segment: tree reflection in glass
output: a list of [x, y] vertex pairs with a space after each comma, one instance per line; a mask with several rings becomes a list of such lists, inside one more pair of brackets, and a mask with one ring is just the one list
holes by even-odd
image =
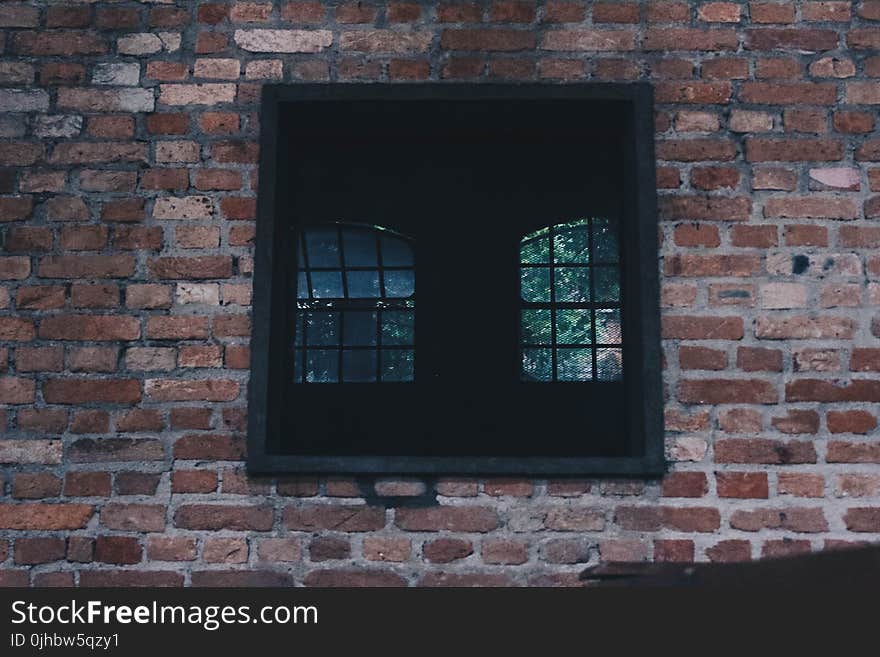
[[614, 225], [608, 218], [586, 218], [542, 228], [523, 237], [520, 243], [521, 321], [520, 325], [521, 377], [523, 381], [615, 381], [623, 378], [619, 239]]

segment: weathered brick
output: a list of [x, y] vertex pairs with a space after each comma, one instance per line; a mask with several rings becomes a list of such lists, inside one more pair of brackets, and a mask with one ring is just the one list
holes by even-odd
[[110, 529], [126, 531], [155, 532], [165, 530], [165, 521], [166, 509], [163, 505], [149, 504], [133, 504], [111, 503], [104, 506], [100, 515], [101, 525]]
[[94, 507], [84, 504], [60, 503], [54, 504], [30, 502], [17, 504], [5, 503], [0, 505], [0, 528], [13, 530], [50, 531], [71, 530], [84, 528], [94, 513]]
[[485, 532], [490, 531], [498, 526], [499, 522], [496, 511], [490, 508], [482, 507], [441, 506], [429, 508], [401, 508], [396, 511], [395, 524], [402, 529], [410, 531], [438, 531], [442, 530], [476, 532]]

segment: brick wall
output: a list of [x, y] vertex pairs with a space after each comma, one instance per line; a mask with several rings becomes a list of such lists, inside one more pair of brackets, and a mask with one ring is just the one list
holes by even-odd
[[[568, 584], [584, 564], [604, 560], [740, 560], [826, 549], [880, 538], [880, 450], [876, 419], [880, 390], [880, 147], [875, 121], [880, 97], [880, 1], [572, 2], [205, 2], [120, 0], [80, 2], [0, 2], [0, 428], [0, 583], [21, 585], [242, 584]], [[243, 469], [260, 83], [266, 81], [651, 80], [656, 88], [657, 165], [661, 212], [667, 453], [672, 467], [663, 481], [459, 480], [251, 479]], [[384, 505], [389, 497], [417, 496], [423, 506]]]

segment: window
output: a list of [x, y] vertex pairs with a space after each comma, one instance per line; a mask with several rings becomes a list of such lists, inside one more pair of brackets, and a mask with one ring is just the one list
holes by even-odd
[[650, 87], [644, 84], [524, 85], [265, 85], [261, 113], [261, 159], [254, 284], [254, 325], [249, 399], [248, 468], [255, 473], [307, 472], [654, 476], [663, 470], [656, 223]]
[[304, 228], [297, 237], [297, 281], [293, 383], [412, 382], [414, 377], [414, 339], [415, 285], [413, 248], [405, 237], [376, 226], [361, 226], [338, 223]]
[[523, 237], [520, 247], [521, 289], [522, 308], [521, 315], [522, 377], [523, 381], [618, 381], [623, 376], [619, 261], [618, 240], [614, 226], [606, 218], [587, 218], [544, 228]]

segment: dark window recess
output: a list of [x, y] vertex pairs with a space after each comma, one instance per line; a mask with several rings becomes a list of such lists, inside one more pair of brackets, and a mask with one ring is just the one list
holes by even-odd
[[261, 113], [261, 163], [254, 289], [254, 325], [249, 402], [248, 467], [254, 473], [312, 472], [655, 476], [664, 470], [651, 89], [645, 84], [530, 85], [265, 85]]

